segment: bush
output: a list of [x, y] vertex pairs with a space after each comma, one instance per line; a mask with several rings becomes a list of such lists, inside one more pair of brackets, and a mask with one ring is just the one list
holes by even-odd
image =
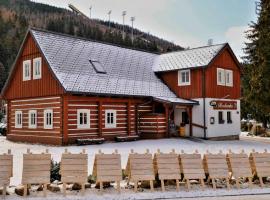
[[241, 123], [241, 131], [245, 131], [244, 132], [248, 131], [248, 124], [246, 123]]
[[4, 115], [1, 111], [0, 114], [0, 122], [2, 122], [3, 117], [4, 119]]
[[60, 181], [61, 180], [61, 176], [59, 172], [60, 172], [60, 162], [57, 162], [53, 160], [51, 160], [51, 168], [50, 181], [52, 182], [56, 180]]
[[88, 183], [93, 184], [97, 183], [96, 182], [96, 177], [92, 175], [89, 175], [88, 178]]

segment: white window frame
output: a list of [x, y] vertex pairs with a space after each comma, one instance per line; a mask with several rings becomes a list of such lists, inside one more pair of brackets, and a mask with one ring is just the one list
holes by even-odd
[[[178, 73], [178, 86], [183, 86], [192, 84], [191, 83], [191, 70], [179, 70]], [[182, 79], [182, 74], [185, 73], [185, 77], [187, 72], [188, 74], [188, 78], [189, 80], [187, 81]]]
[[[90, 127], [90, 110], [88, 109], [77, 109], [77, 129], [89, 129]], [[86, 114], [87, 119], [86, 120], [86, 124], [80, 124], [80, 115], [81, 113]]]
[[[53, 117], [53, 110], [51, 109], [45, 109], [44, 112], [44, 129], [53, 129], [53, 120], [54, 122]], [[47, 121], [47, 115], [50, 114], [51, 114], [51, 124], [48, 124]]]
[[[38, 58], [33, 59], [33, 79], [41, 79], [42, 73], [42, 62], [41, 57], [36, 57]], [[39, 66], [39, 74], [36, 74], [36, 72], [38, 68], [37, 67]], [[38, 66], [37, 64], [38, 62], [39, 64]]]
[[[28, 124], [30, 129], [36, 129], [37, 127], [37, 110], [29, 110], [28, 115]], [[32, 122], [31, 119], [32, 121], [31, 115], [34, 114], [35, 114], [35, 124], [32, 124]]]
[[[27, 60], [23, 61], [23, 81], [26, 81], [31, 80], [31, 60]], [[26, 66], [29, 66], [29, 76], [26, 76], [25, 70]]]
[[[15, 128], [22, 128], [22, 124], [23, 118], [22, 111], [15, 111]], [[20, 123], [18, 123], [18, 118], [20, 115]]]
[[[109, 110], [105, 110], [105, 128], [116, 128], [117, 114], [116, 110], [108, 109]], [[107, 121], [107, 115], [112, 113], [113, 115], [113, 123]]]
[[[221, 68], [217, 68], [217, 85], [225, 86], [225, 70]], [[219, 75], [221, 72], [221, 80], [219, 79]]]
[[[233, 71], [231, 70], [225, 70], [225, 75], [226, 77], [225, 78], [226, 86], [233, 87]], [[229, 81], [228, 78], [228, 74], [229, 76]]]

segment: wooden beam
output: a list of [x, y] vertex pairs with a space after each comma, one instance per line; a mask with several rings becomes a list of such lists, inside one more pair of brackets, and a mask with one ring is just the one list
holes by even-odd
[[139, 129], [139, 114], [138, 110], [139, 108], [138, 104], [136, 104], [134, 105], [135, 109], [135, 130], [137, 135], [138, 135]]
[[[103, 97], [87, 96], [79, 96], [69, 95], [69, 99], [71, 100], [80, 101], [89, 101], [94, 102], [92, 101], [96, 102], [102, 100], [103, 102], [107, 102], [110, 103], [108, 102], [119, 103], [126, 103], [128, 98], [110, 97]], [[129, 99], [131, 102], [132, 103], [142, 103], [145, 101], [141, 98], [139, 98], [133, 99], [134, 98], [129, 98]]]
[[192, 114], [192, 107], [191, 106], [189, 107], [188, 108], [189, 115], [188, 113], [189, 117], [189, 131], [191, 138], [193, 135], [193, 129]]
[[8, 113], [6, 113], [7, 119], [7, 131], [6, 135], [8, 136], [10, 134], [11, 126], [11, 121], [10, 121], [12, 113], [11, 112], [11, 106], [10, 105], [11, 103], [9, 99], [7, 102], [7, 108], [6, 112]]
[[62, 99], [63, 98], [62, 104], [63, 104], [62, 108], [63, 107], [62, 117], [63, 121], [62, 119], [63, 127], [62, 125], [63, 129], [63, 136], [62, 134], [63, 138], [63, 142], [64, 146], [66, 144], [68, 144], [68, 96], [64, 95], [63, 95]]
[[169, 125], [169, 112], [168, 105], [167, 104], [163, 104], [163, 105], [165, 108], [165, 113], [166, 127], [166, 137], [169, 137], [169, 133], [168, 129]]
[[[102, 104], [102, 100], [99, 100], [98, 113], [98, 124], [99, 136], [102, 137], [102, 109], [103, 111]], [[106, 116], [104, 117], [105, 119], [106, 121]]]
[[129, 130], [127, 130], [129, 137], [131, 134], [131, 102], [132, 101], [128, 100], [127, 107], [127, 121], [128, 119], [127, 124], [127, 129]]

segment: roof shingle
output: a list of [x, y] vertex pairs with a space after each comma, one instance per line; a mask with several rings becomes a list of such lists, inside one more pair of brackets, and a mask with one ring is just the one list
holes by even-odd
[[185, 50], [174, 52], [163, 54], [159, 56], [155, 63], [153, 67], [153, 71], [156, 72], [169, 71], [173, 70], [186, 69], [190, 68], [207, 66], [226, 44], [217, 44], [219, 45], [214, 45]]

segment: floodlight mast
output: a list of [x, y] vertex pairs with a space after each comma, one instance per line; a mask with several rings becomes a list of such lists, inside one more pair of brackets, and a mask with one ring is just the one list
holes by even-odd
[[109, 31], [111, 27], [110, 26], [110, 16], [112, 12], [113, 11], [109, 10], [108, 14], [109, 20], [108, 18], [109, 26]]
[[91, 20], [91, 16], [92, 12], [91, 14], [92, 10], [92, 4], [89, 9], [90, 11], [89, 15], [90, 13], [89, 17]]
[[125, 23], [125, 16], [127, 12], [125, 11], [122, 12], [123, 20], [123, 26], [122, 37], [123, 41], [125, 37], [124, 27]]
[[134, 20], [135, 22], [135, 17], [131, 17], [132, 29], [132, 38], [131, 36], [132, 43], [133, 45], [134, 39], [134, 33], [133, 30], [134, 32], [133, 26]]

